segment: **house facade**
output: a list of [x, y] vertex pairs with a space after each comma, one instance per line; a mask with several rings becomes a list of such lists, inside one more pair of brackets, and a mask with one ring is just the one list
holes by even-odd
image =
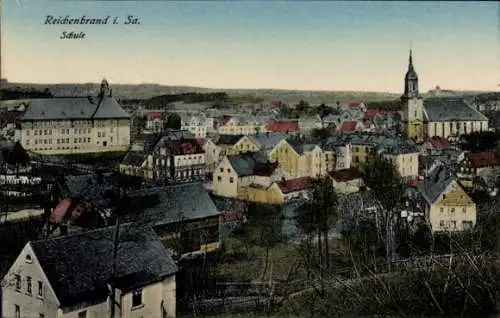
[[158, 182], [179, 182], [204, 180], [206, 176], [205, 156], [205, 152], [196, 139], [171, 139], [168, 137], [163, 137], [156, 146], [152, 154], [152, 160], [154, 175], [154, 180]]
[[193, 134], [196, 138], [206, 138], [207, 132], [209, 126], [207, 124], [207, 119], [204, 115], [200, 114], [198, 115], [193, 115], [187, 118], [182, 118], [181, 127], [182, 130], [187, 130]]
[[476, 205], [458, 181], [456, 176], [450, 172], [447, 167], [440, 165], [435, 168], [419, 185], [419, 190], [425, 202], [424, 212], [429, 226], [433, 232], [449, 232], [464, 231], [472, 229], [476, 223]]
[[130, 228], [121, 231], [128, 239], [122, 240], [118, 255], [117, 274], [113, 275], [113, 236], [114, 228], [104, 228], [87, 232], [28, 242], [2, 280], [2, 298], [3, 317], [37, 317], [56, 318], [85, 317], [92, 318], [109, 317], [111, 308], [110, 291], [111, 285], [115, 290], [115, 317], [155, 317], [160, 318], [176, 316], [176, 290], [175, 275], [177, 267], [169, 251], [165, 249], [151, 229], [141, 229], [142, 234]]
[[304, 144], [299, 141], [291, 139], [283, 139], [270, 151], [268, 155], [271, 162], [277, 162], [288, 171], [296, 178], [309, 176], [312, 177], [316, 177], [325, 174], [327, 168], [326, 165], [325, 155], [319, 146], [312, 144]]
[[32, 99], [23, 116], [21, 122], [20, 141], [25, 149], [42, 154], [64, 154], [95, 153], [127, 150], [130, 144], [130, 117], [112, 96], [106, 81], [104, 80], [101, 85], [101, 90], [98, 98], [60, 98]]

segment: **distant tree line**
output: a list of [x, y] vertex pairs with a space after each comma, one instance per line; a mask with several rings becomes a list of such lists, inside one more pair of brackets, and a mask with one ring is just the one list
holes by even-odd
[[143, 105], [147, 108], [162, 108], [166, 105], [170, 103], [176, 102], [195, 103], [206, 102], [223, 103], [229, 99], [228, 95], [224, 92], [202, 93], [196, 93], [171, 94], [162, 95], [153, 97], [148, 99], [126, 99], [120, 100], [120, 103], [124, 105], [137, 104]]
[[366, 105], [367, 109], [376, 109], [386, 111], [398, 111], [402, 110], [402, 104], [401, 100], [397, 99], [395, 100], [377, 101], [367, 102]]
[[26, 89], [19, 87], [14, 88], [16, 89], [0, 89], [0, 100], [16, 100], [21, 99], [44, 98], [51, 98], [55, 96], [48, 89], [41, 91], [41, 90], [30, 89]]

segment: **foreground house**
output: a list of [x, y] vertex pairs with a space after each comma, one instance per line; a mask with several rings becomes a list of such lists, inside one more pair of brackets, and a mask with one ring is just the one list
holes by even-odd
[[424, 210], [428, 224], [433, 232], [452, 231], [462, 231], [470, 229], [474, 227], [476, 223], [476, 205], [472, 200], [458, 181], [456, 176], [444, 165], [438, 165], [421, 181], [417, 188], [425, 201]]
[[129, 207], [131, 211], [124, 216], [125, 220], [142, 224], [149, 224], [161, 238], [163, 243], [169, 248], [173, 249], [180, 258], [190, 257], [214, 251], [220, 248], [219, 220], [220, 213], [206, 190], [201, 183], [188, 183], [184, 184], [139, 190], [129, 194], [134, 198]]
[[114, 227], [110, 227], [54, 238], [28, 242], [2, 280], [3, 317], [43, 317], [47, 318], [72, 317], [109, 317], [111, 305], [110, 296], [111, 285], [116, 288], [116, 307], [115, 317], [140, 317], [163, 318], [176, 316], [176, 284], [175, 275], [178, 270], [169, 250], [165, 248], [151, 228], [136, 228], [129, 224], [124, 224], [120, 230], [116, 275], [114, 275], [113, 240]]
[[127, 150], [130, 144], [130, 116], [111, 95], [107, 82], [103, 80], [98, 98], [88, 97], [71, 97], [36, 99], [32, 99], [21, 120], [21, 143], [25, 149], [42, 154], [61, 154], [65, 155], [87, 153], [96, 153]]

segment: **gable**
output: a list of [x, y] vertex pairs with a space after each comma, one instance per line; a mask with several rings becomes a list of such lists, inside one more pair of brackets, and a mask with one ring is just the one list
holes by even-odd
[[475, 204], [472, 200], [462, 187], [457, 181], [453, 181], [445, 190], [441, 196], [441, 200], [437, 200], [436, 204], [445, 205], [465, 204], [469, 205], [470, 204]]
[[[32, 293], [34, 296], [38, 295], [38, 281], [42, 282], [42, 288], [43, 298], [45, 302], [60, 305], [60, 303], [50, 283], [46, 274], [41, 266], [39, 261], [30, 243], [27, 243], [2, 279], [2, 289], [16, 292], [16, 284], [15, 275], [17, 274], [21, 276], [21, 292], [26, 294], [27, 282], [27, 276], [31, 277]], [[4, 292], [4, 297], [8, 297], [8, 293]]]
[[281, 140], [272, 150], [269, 154], [270, 158], [272, 156], [276, 156], [280, 153], [282, 152], [288, 154], [295, 154], [296, 156], [300, 156], [290, 144], [287, 140], [283, 139], [285, 140]]
[[257, 150], [259, 149], [259, 145], [258, 145], [254, 142], [247, 136], [243, 136], [238, 142], [234, 144], [233, 148], [235, 151], [246, 150]]

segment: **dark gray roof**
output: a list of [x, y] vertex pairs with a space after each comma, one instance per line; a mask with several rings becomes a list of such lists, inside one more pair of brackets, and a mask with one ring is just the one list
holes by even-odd
[[300, 140], [294, 138], [290, 138], [286, 140], [296, 152], [300, 155], [313, 150], [317, 145], [315, 144], [307, 144]]
[[488, 121], [487, 117], [482, 114], [462, 98], [454, 97], [446, 97], [441, 98], [430, 98], [424, 100], [424, 107], [426, 115], [428, 121], [458, 121], [456, 120], [465, 121]]
[[108, 179], [110, 175], [109, 173], [105, 173], [101, 177], [95, 174], [81, 175], [70, 175], [65, 177], [65, 184], [70, 193], [71, 196], [81, 197], [102, 206], [108, 206], [111, 202], [108, 192], [113, 190], [113, 185]]
[[[113, 240], [114, 226], [90, 231], [86, 231], [54, 238], [35, 241], [29, 243], [32, 247], [41, 266], [57, 296], [63, 308], [67, 310], [73, 310], [91, 304], [96, 304], [105, 301], [108, 295], [107, 283], [111, 282], [113, 269]], [[131, 224], [122, 224], [120, 230], [120, 243], [118, 253], [118, 273], [115, 279], [121, 288], [128, 290], [154, 283], [176, 273], [178, 269], [172, 257], [172, 252], [165, 248], [153, 230], [149, 227], [137, 227]], [[135, 279], [130, 279], [132, 275]]]
[[220, 135], [219, 135], [215, 138], [214, 143], [217, 145], [233, 145], [237, 143], [244, 135], [232, 135], [222, 134]]
[[187, 130], [183, 130], [167, 129], [167, 130], [163, 132], [163, 137], [167, 137], [174, 140], [177, 139], [195, 139], [196, 137], [194, 134]]
[[260, 164], [264, 164], [268, 162], [267, 155], [263, 152], [258, 152], [252, 153], [247, 153], [228, 156], [228, 160], [235, 171], [237, 175], [241, 177], [251, 175], [254, 173], [256, 165]]
[[130, 115], [122, 109], [122, 108], [114, 98], [105, 97], [100, 104], [98, 98], [77, 98], [70, 97], [66, 98], [57, 98], [35, 99], [31, 100], [30, 104], [27, 109], [22, 120], [45, 120], [84, 119], [113, 119], [130, 118]]
[[264, 133], [260, 133], [256, 134], [248, 135], [249, 138], [258, 145], [260, 146], [260, 150], [270, 150], [276, 146], [280, 141], [286, 139], [289, 135], [285, 133], [279, 132], [266, 132]]
[[126, 155], [122, 161], [121, 164], [135, 166], [141, 166], [143, 162], [147, 159], [147, 154], [143, 152], [129, 151]]
[[439, 165], [429, 173], [420, 184], [419, 189], [420, 192], [426, 201], [430, 204], [434, 204], [438, 200], [440, 196], [452, 182], [456, 180], [455, 176], [450, 169], [443, 165]]
[[148, 223], [154, 225], [161, 225], [178, 222], [182, 219], [191, 220], [199, 219], [221, 214], [220, 213], [206, 190], [201, 183], [189, 183], [177, 185], [153, 188], [138, 191], [130, 194], [139, 200], [142, 196], [149, 199], [140, 201], [136, 210], [124, 217], [127, 221], [134, 222]]

